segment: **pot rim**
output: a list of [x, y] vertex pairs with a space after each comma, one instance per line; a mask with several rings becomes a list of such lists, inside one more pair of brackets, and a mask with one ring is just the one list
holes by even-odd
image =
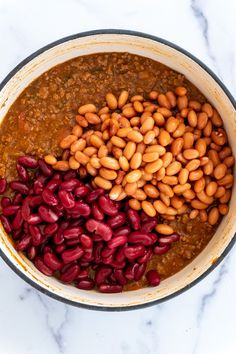
[[[175, 44], [169, 41], [156, 36], [132, 30], [114, 29], [100, 29], [98, 30], [93, 30], [79, 33], [67, 36], [46, 45], [34, 52], [23, 60], [16, 66], [9, 73], [0, 84], [0, 92], [8, 82], [18, 71], [32, 60], [49, 49], [61, 44], [75, 39], [97, 35], [116, 34], [134, 36], [152, 40], [170, 47], [178, 51], [191, 59], [207, 72], [222, 89], [232, 104], [236, 111], [236, 101], [228, 89], [213, 71], [200, 60], [186, 50]], [[122, 307], [123, 306], [110, 307], [84, 304], [67, 299], [44, 288], [30, 279], [19, 269], [13, 264], [4, 252], [0, 248], [0, 256], [11, 269], [20, 277], [30, 285], [44, 294], [50, 296], [50, 297], [66, 304], [72, 305], [79, 308], [101, 311], [118, 312], [132, 310], [149, 307], [171, 299], [181, 294], [195, 285], [202, 280], [219, 265], [222, 260], [224, 259], [231, 249], [236, 241], [236, 232], [231, 240], [220, 256], [218, 258], [206, 271], [190, 283], [181, 289], [169, 295], [157, 300], [142, 304]]]

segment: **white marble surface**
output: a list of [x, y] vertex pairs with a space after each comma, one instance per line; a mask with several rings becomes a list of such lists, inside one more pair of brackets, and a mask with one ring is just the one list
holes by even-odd
[[[17, 276], [0, 259], [0, 353], [5, 354], [78, 354], [170, 354], [174, 353], [189, 354], [236, 354], [235, 329], [236, 303], [236, 246], [229, 256], [205, 279], [186, 293], [166, 303], [142, 310], [120, 313], [93, 312], [64, 305], [41, 294], [25, 283]], [[193, 53], [215, 71], [235, 96], [236, 92], [236, 43], [235, 20], [236, 4], [235, 0], [151, 0], [147, 1], [139, 0], [120, 1], [104, 0], [0, 0], [0, 81], [22, 59], [40, 47], [63, 36], [92, 29], [107, 28], [121, 28], [138, 30], [159, 36], [176, 43]]]

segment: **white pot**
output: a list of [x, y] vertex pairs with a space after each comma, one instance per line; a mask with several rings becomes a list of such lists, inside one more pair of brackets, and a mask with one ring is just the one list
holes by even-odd
[[[11, 105], [25, 88], [40, 75], [56, 65], [78, 56], [104, 52], [128, 52], [150, 58], [160, 62], [181, 73], [198, 88], [219, 112], [223, 119], [224, 123], [234, 155], [236, 155], [236, 122], [235, 103], [229, 92], [213, 73], [193, 56], [176, 46], [161, 39], [140, 33], [116, 30], [104, 30], [84, 33], [62, 39], [43, 48], [29, 57], [16, 67], [7, 77], [0, 86], [0, 121], [2, 121]], [[84, 291], [68, 285], [64, 285], [54, 278], [46, 277], [35, 268], [23, 255], [16, 252], [8, 236], [1, 227], [0, 232], [0, 255], [15, 272], [34, 287], [55, 298], [73, 305], [82, 306], [89, 308], [123, 310], [152, 304], [160, 302], [176, 295], [187, 289], [208, 274], [228, 252], [235, 241], [236, 219], [236, 196], [233, 190], [229, 213], [223, 219], [215, 235], [201, 253], [191, 263], [178, 273], [161, 282], [160, 287], [148, 288], [116, 294], [102, 294], [95, 291]]]

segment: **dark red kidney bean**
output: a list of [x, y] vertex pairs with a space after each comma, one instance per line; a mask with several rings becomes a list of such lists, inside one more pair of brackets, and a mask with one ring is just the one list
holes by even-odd
[[58, 193], [58, 195], [60, 199], [63, 206], [67, 209], [73, 208], [75, 205], [75, 201], [73, 195], [71, 193], [64, 190], [60, 190]]
[[118, 214], [114, 216], [107, 219], [107, 223], [109, 224], [112, 229], [114, 229], [120, 227], [125, 224], [126, 220], [126, 218], [125, 213], [121, 212], [118, 212]]
[[65, 272], [60, 275], [60, 280], [65, 283], [70, 283], [76, 279], [80, 271], [80, 269], [79, 265], [75, 264], [76, 265], [73, 265], [65, 271]]
[[87, 249], [89, 249], [93, 247], [93, 242], [90, 236], [89, 236], [85, 234], [81, 234], [79, 238], [82, 246]]
[[125, 260], [125, 256], [124, 251], [127, 246], [125, 244], [124, 246], [118, 247], [115, 257], [116, 261], [119, 262], [123, 262]]
[[66, 249], [66, 245], [65, 244], [61, 244], [57, 246], [56, 245], [55, 251], [60, 254]]
[[46, 189], [43, 190], [42, 195], [43, 201], [47, 204], [51, 206], [56, 206], [58, 204], [58, 200], [52, 192], [51, 190], [46, 188]]
[[114, 237], [120, 236], [122, 235], [126, 236], [130, 234], [131, 233], [131, 229], [127, 226], [122, 226], [124, 227], [120, 227], [120, 228], [115, 230], [113, 233]]
[[68, 249], [62, 252], [62, 259], [65, 264], [73, 261], [77, 260], [83, 256], [84, 252], [84, 250], [79, 246], [74, 247], [76, 248]]
[[[78, 180], [74, 178], [71, 179], [63, 182], [62, 182], [60, 186], [60, 189], [68, 191], [72, 192], [70, 191], [72, 191], [82, 183]], [[76, 195], [75, 192], [74, 194]]]
[[160, 237], [158, 241], [159, 241], [160, 246], [168, 245], [179, 240], [180, 238], [180, 236], [176, 233], [173, 234], [168, 236], [162, 237]]
[[29, 156], [22, 156], [18, 158], [18, 163], [23, 166], [28, 168], [35, 169], [37, 166], [38, 168], [38, 162], [33, 157]]
[[7, 188], [7, 182], [5, 178], [1, 178], [3, 179], [0, 179], [0, 194], [4, 194]]
[[36, 225], [42, 222], [42, 219], [40, 215], [36, 214], [32, 214], [28, 217], [27, 222], [31, 225]]
[[112, 256], [111, 254], [109, 257], [104, 257], [106, 258], [102, 257], [102, 262], [107, 265], [109, 265], [113, 262], [114, 258], [113, 254]]
[[61, 179], [60, 175], [59, 177], [56, 177], [56, 175], [54, 175], [51, 180], [47, 183], [46, 188], [50, 190], [51, 192], [55, 192], [59, 187], [61, 183]]
[[59, 245], [63, 243], [64, 241], [63, 231], [62, 233], [59, 229], [54, 236], [53, 234], [53, 242], [57, 245]]
[[136, 211], [132, 209], [128, 209], [127, 214], [128, 218], [130, 221], [131, 227], [135, 230], [139, 230], [141, 226], [140, 219], [137, 211]]
[[50, 252], [45, 252], [44, 256], [43, 257], [44, 262], [47, 266], [53, 270], [60, 270], [62, 267], [63, 263], [59, 260], [57, 256]]
[[30, 198], [29, 200], [29, 197], [26, 197], [23, 202], [21, 210], [22, 212], [22, 216], [25, 221], [28, 221], [29, 217], [31, 213], [31, 208], [30, 210], [29, 201], [32, 199]]
[[134, 246], [129, 246], [124, 249], [124, 253], [125, 257], [127, 257], [130, 261], [134, 261], [136, 258], [141, 257], [144, 255], [145, 251], [145, 247], [141, 245], [138, 245]]
[[139, 281], [143, 276], [145, 272], [147, 265], [146, 263], [142, 263], [137, 269], [135, 273], [134, 278], [135, 281]]
[[145, 232], [143, 233], [148, 233], [152, 231], [155, 227], [157, 224], [157, 220], [150, 220], [152, 221], [148, 221], [142, 224], [141, 227], [141, 231]]
[[130, 235], [128, 237], [128, 242], [133, 243], [138, 243], [145, 246], [149, 246], [155, 243], [155, 239], [154, 241], [153, 238], [150, 234], [141, 232], [142, 231], [137, 231], [130, 233]]
[[140, 256], [137, 260], [138, 262], [139, 263], [141, 264], [146, 263], [152, 258], [153, 252], [151, 247], [147, 248], [146, 246], [144, 254], [141, 258]]
[[29, 234], [29, 225], [25, 220], [23, 223], [23, 229], [25, 234]]
[[106, 258], [112, 255], [113, 255], [116, 250], [115, 248], [110, 248], [107, 247], [103, 248], [103, 249], [101, 253], [102, 258]]
[[38, 161], [39, 169], [42, 171], [43, 175], [47, 176], [48, 177], [53, 175], [53, 170], [51, 166], [45, 163], [46, 162], [42, 159], [39, 159]]
[[88, 203], [92, 203], [96, 201], [98, 198], [100, 196], [104, 194], [104, 190], [102, 188], [98, 188], [96, 189], [91, 192], [86, 196], [86, 200]]
[[117, 215], [118, 211], [118, 209], [114, 203], [106, 196], [102, 195], [103, 196], [100, 196], [98, 200], [98, 204], [99, 206], [106, 215], [113, 216]]
[[153, 250], [153, 253], [157, 255], [161, 255], [164, 254], [170, 249], [170, 245], [168, 244], [161, 246], [155, 246]]
[[59, 227], [57, 223], [52, 223], [54, 224], [45, 225], [44, 229], [43, 230], [44, 235], [49, 236], [53, 235], [58, 229], [58, 227]]
[[80, 241], [79, 237], [74, 239], [69, 240], [65, 240], [66, 244], [66, 246], [72, 246], [77, 245], [81, 242]]
[[123, 287], [120, 285], [113, 285], [105, 284], [101, 284], [98, 288], [99, 291], [103, 293], [117, 293], [122, 292]]
[[16, 245], [15, 247], [18, 252], [20, 251], [24, 251], [30, 246], [31, 242], [31, 236], [29, 235], [25, 235]]
[[90, 261], [94, 260], [94, 258], [93, 249], [85, 249], [85, 252], [82, 258], [81, 259], [82, 263], [83, 261], [88, 262], [92, 262]]
[[18, 205], [10, 205], [4, 208], [3, 209], [2, 211], [3, 215], [8, 216], [10, 216], [15, 215], [18, 210], [19, 210], [20, 206]]
[[95, 263], [99, 264], [99, 262], [100, 264], [102, 259], [101, 255], [101, 252], [103, 248], [104, 247], [103, 242], [100, 242], [96, 243], [96, 244], [94, 248], [94, 253]]
[[158, 235], [156, 233], [152, 232], [147, 234], [152, 238], [153, 242], [153, 244], [157, 242], [158, 238]]
[[89, 274], [89, 271], [86, 269], [82, 269], [84, 270], [81, 270], [77, 277], [78, 280], [80, 280], [88, 278]]
[[95, 285], [94, 281], [90, 278], [86, 279], [83, 279], [78, 281], [76, 285], [77, 288], [84, 290], [89, 290], [93, 289]]
[[70, 227], [75, 227], [83, 225], [84, 221], [85, 220], [81, 218], [76, 220], [75, 220], [71, 222], [70, 223]]
[[53, 253], [53, 251], [51, 247], [49, 246], [44, 246], [43, 249], [44, 254], [47, 253]]
[[92, 205], [92, 213], [95, 219], [101, 221], [104, 219], [104, 214], [97, 204], [95, 203], [93, 204]]
[[125, 277], [122, 269], [114, 269], [113, 272], [114, 275], [119, 284], [123, 286], [127, 284], [127, 279]]
[[[63, 176], [64, 181], [67, 181], [77, 177], [77, 175], [76, 171], [72, 170], [67, 171], [64, 175], [64, 178]], [[77, 181], [80, 183], [81, 183], [79, 180]]]
[[33, 260], [35, 257], [37, 253], [36, 248], [37, 247], [31, 246], [27, 251], [27, 257], [31, 260]]
[[113, 273], [108, 277], [107, 282], [107, 283], [111, 284], [115, 284], [113, 285], [117, 284], [117, 280]]
[[65, 230], [64, 230], [63, 234], [64, 238], [69, 240], [74, 238], [78, 238], [78, 236], [82, 234], [84, 230], [83, 229], [83, 228], [79, 226], [80, 227], [69, 228]]
[[40, 206], [38, 210], [40, 216], [45, 222], [50, 223], [54, 223], [58, 220], [58, 216], [53, 211], [53, 210], [48, 207], [44, 206]]
[[113, 259], [109, 264], [115, 269], [122, 269], [126, 266], [126, 262], [125, 261], [121, 262], [119, 262]]
[[34, 191], [36, 195], [41, 195], [41, 194], [43, 191], [44, 190], [44, 186], [40, 181], [36, 180], [33, 185]]
[[38, 196], [31, 196], [29, 199], [29, 206], [35, 208], [33, 207], [37, 207], [37, 206], [42, 204], [43, 203], [43, 199], [41, 195], [36, 195]]
[[85, 226], [88, 231], [92, 233], [93, 232], [95, 232], [95, 234], [100, 235], [103, 239], [105, 241], [109, 241], [112, 237], [112, 230], [109, 225], [107, 225], [103, 222], [94, 219], [90, 219], [86, 222]]
[[128, 265], [124, 272], [124, 277], [125, 275], [126, 279], [130, 280], [134, 280], [135, 276], [136, 273], [139, 268], [139, 264], [138, 263], [134, 263], [129, 265]]
[[38, 226], [34, 225], [29, 225], [29, 232], [32, 237], [32, 243], [35, 247], [36, 246], [40, 245], [43, 241], [42, 235], [40, 230]]
[[8, 218], [3, 215], [0, 215], [0, 219], [3, 226], [6, 232], [9, 233], [12, 231], [12, 228], [10, 223], [8, 219]]
[[108, 266], [103, 266], [99, 267], [96, 271], [95, 276], [95, 282], [98, 286], [99, 285], [106, 282], [106, 279], [110, 276], [112, 272], [112, 268]]
[[90, 215], [91, 211], [91, 210], [90, 206], [86, 203], [82, 201], [77, 201], [74, 206], [73, 209], [73, 211], [78, 212], [80, 216], [88, 217]]
[[23, 198], [22, 194], [18, 193], [17, 192], [13, 198], [12, 203], [15, 205], [21, 204], [23, 199]]
[[18, 164], [16, 165], [16, 169], [18, 173], [19, 178], [24, 182], [28, 182], [29, 180], [29, 175], [27, 171], [22, 165]]
[[11, 205], [11, 199], [7, 197], [2, 197], [1, 202], [1, 207], [4, 208], [10, 205]]
[[22, 236], [22, 232], [24, 232], [20, 229], [16, 230], [13, 230], [11, 233], [11, 235], [14, 240], [19, 240]]
[[81, 198], [86, 196], [90, 191], [90, 190], [87, 186], [83, 185], [82, 185], [78, 187], [74, 190], [74, 195], [77, 197], [81, 197]]
[[12, 229], [16, 230], [21, 229], [22, 226], [24, 221], [22, 217], [22, 213], [21, 210], [18, 210], [12, 223]]
[[84, 268], [86, 268], [90, 266], [91, 265], [90, 262], [82, 261], [80, 261], [80, 266]]
[[29, 188], [25, 183], [17, 181], [14, 181], [10, 183], [10, 188], [14, 191], [16, 191], [22, 193], [23, 195], [27, 195], [29, 192]]
[[104, 239], [100, 236], [95, 234], [91, 236], [93, 237], [92, 238], [94, 242], [104, 241], [102, 240]]
[[36, 257], [34, 261], [34, 264], [37, 269], [44, 274], [48, 276], [52, 276], [53, 272], [53, 270], [46, 265], [41, 258], [42, 257]]
[[149, 221], [149, 216], [143, 211], [142, 210], [139, 214], [140, 218], [142, 223], [146, 223], [145, 222]]
[[146, 276], [149, 286], [156, 286], [160, 284], [160, 277], [156, 270], [151, 270], [146, 273]]
[[127, 236], [122, 235], [111, 239], [107, 244], [108, 248], [112, 248], [110, 249], [117, 248], [118, 246], [122, 246], [125, 245], [128, 239]]

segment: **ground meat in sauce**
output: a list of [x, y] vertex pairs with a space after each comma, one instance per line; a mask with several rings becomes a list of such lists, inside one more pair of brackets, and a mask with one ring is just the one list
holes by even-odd
[[[177, 86], [187, 86], [190, 98], [204, 103], [205, 99], [197, 89], [182, 75], [153, 60], [126, 53], [107, 53], [105, 54], [98, 54], [76, 58], [57, 66], [42, 75], [36, 80], [22, 93], [9, 110], [0, 129], [1, 138], [0, 149], [0, 176], [6, 176], [9, 181], [15, 178], [15, 163], [18, 156], [24, 154], [30, 154], [39, 157], [50, 153], [60, 155], [61, 151], [58, 145], [59, 141], [70, 132], [70, 127], [75, 123], [75, 116], [80, 105], [92, 102], [100, 108], [105, 104], [105, 96], [107, 92], [113, 92], [116, 96], [123, 90], [128, 90], [130, 95], [139, 94], [146, 96], [148, 92], [155, 90], [162, 92], [173, 89]], [[181, 240], [175, 243], [167, 253], [161, 256], [154, 256], [149, 265], [150, 269], [156, 268], [163, 279], [172, 275], [181, 269], [200, 253], [215, 232], [216, 226], [213, 227], [206, 223], [201, 223], [198, 218], [191, 220], [185, 215], [167, 223], [172, 225], [175, 231], [180, 232]], [[126, 290], [134, 289], [143, 285], [142, 281], [125, 286]]]

